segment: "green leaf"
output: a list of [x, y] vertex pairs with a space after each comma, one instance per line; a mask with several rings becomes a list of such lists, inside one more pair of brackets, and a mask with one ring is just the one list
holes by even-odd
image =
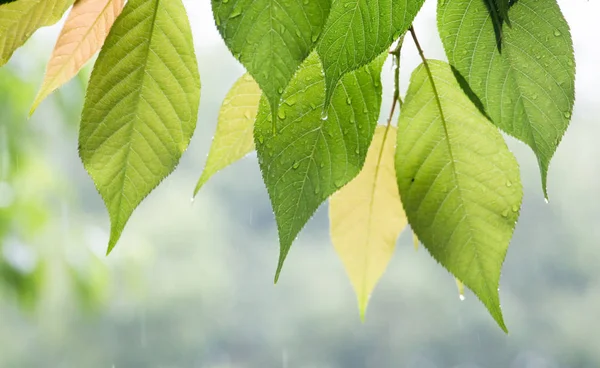
[[398, 136], [396, 156], [396, 171], [401, 198], [410, 224], [420, 240], [433, 257], [474, 292], [488, 309], [501, 328], [506, 331], [499, 303], [498, 287], [501, 268], [519, 213], [522, 197], [522, 189], [517, 162], [507, 147], [499, 131], [481, 113], [463, 92], [456, 80], [449, 65], [440, 61], [428, 60], [437, 93], [423, 65], [417, 68], [413, 74], [398, 124]]
[[231, 52], [244, 66], [260, 86], [271, 107], [273, 116], [276, 116], [282, 93], [300, 65], [309, 55], [320, 35], [330, 10], [330, 0], [291, 1], [251, 0], [212, 0], [213, 12], [218, 29]]
[[546, 185], [548, 166], [557, 147], [570, 122], [574, 101], [575, 62], [569, 28], [554, 0], [520, 0], [509, 8], [512, 27], [504, 29], [503, 49], [501, 54], [496, 50], [492, 22], [484, 4], [477, 1], [447, 0], [438, 2], [438, 27], [450, 62], [467, 82], [474, 93], [481, 101], [487, 114], [497, 126], [529, 145], [537, 156], [541, 172], [544, 193], [547, 198]]
[[345, 76], [333, 96], [332, 103], [327, 110], [327, 116], [322, 116], [325, 88], [322, 66], [317, 55], [313, 53], [301, 66], [283, 95], [283, 101], [277, 117], [275, 134], [272, 128], [271, 114], [265, 99], [261, 101], [254, 134], [262, 175], [270, 196], [278, 227], [280, 246], [280, 256], [276, 276], [277, 281], [284, 261], [295, 237], [324, 200], [355, 177], [362, 168], [374, 131], [380, 111], [382, 89], [380, 81], [381, 71], [386, 54], [359, 70]]
[[36, 30], [44, 26], [52, 25], [58, 21], [73, 2], [73, 0], [18, 0], [20, 1], [11, 2], [0, 6], [0, 66], [6, 64], [16, 49], [23, 45]]
[[342, 76], [371, 62], [379, 55], [390, 47], [394, 40], [409, 28], [425, 0], [333, 0], [330, 15], [317, 48], [320, 57], [323, 63], [326, 79], [326, 107], [330, 102], [335, 88]]
[[110, 32], [92, 72], [82, 115], [79, 142], [80, 146], [79, 153], [86, 169], [92, 178], [107, 207], [111, 220], [111, 233], [108, 249], [109, 253], [117, 242], [126, 223], [136, 207], [175, 167], [190, 141], [196, 125], [200, 93], [200, 83], [189, 22], [181, 0], [129, 0], [121, 15], [117, 19]]
[[194, 191], [194, 197], [201, 188], [214, 174], [242, 158], [249, 153], [254, 150], [253, 130], [261, 95], [261, 91], [259, 87], [249, 74], [245, 74], [234, 84], [224, 100], [219, 113], [217, 128], [210, 150], [205, 167]]

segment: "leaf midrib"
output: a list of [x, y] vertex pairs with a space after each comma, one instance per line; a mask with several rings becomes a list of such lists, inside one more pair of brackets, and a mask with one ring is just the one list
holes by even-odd
[[[79, 50], [83, 46], [83, 41], [87, 39], [91, 32], [99, 21], [107, 11], [107, 10], [111, 4], [112, 6], [115, 0], [107, 0], [105, 5], [101, 11], [88, 28], [82, 37], [80, 41], [71, 54], [68, 59], [70, 61], [75, 59], [75, 52]], [[52, 78], [48, 80], [48, 84], [57, 80], [59, 75], [63, 72], [67, 65], [66, 61], [56, 72]], [[81, 16], [81, 14], [78, 15]]]
[[371, 252], [368, 251], [371, 249], [371, 244], [370, 239], [373, 220], [373, 216], [375, 200], [375, 195], [378, 182], [383, 154], [390, 129], [390, 123], [386, 127], [383, 137], [376, 165], [374, 176], [374, 180], [371, 192], [369, 208], [368, 215], [369, 220], [369, 224], [367, 228], [367, 238], [366, 236], [367, 245], [366, 246], [367, 250], [364, 264], [364, 268], [362, 284], [362, 291], [361, 296], [367, 295], [367, 285], [366, 285], [370, 262], [370, 258]]
[[[447, 122], [444, 114], [440, 96], [437, 89], [433, 76], [429, 67], [428, 63], [425, 59], [423, 64], [426, 70], [430, 84], [432, 88], [437, 106], [440, 113], [440, 118], [444, 129], [445, 139], [450, 157], [450, 164], [452, 168], [452, 174], [457, 185], [456, 187], [460, 201], [460, 206], [466, 211], [465, 201], [463, 197], [461, 186], [459, 184], [458, 171], [456, 167], [456, 163], [450, 142], [450, 137], [448, 131]], [[493, 294], [493, 289], [490, 289], [486, 275], [481, 271], [484, 269], [480, 257], [478, 248], [473, 245], [474, 254], [478, 267], [478, 272], [480, 275], [487, 290]], [[468, 243], [471, 243], [473, 228], [470, 219], [470, 217], [465, 214], [464, 218], [465, 218], [469, 227], [470, 236]]]
[[129, 167], [129, 157], [132, 150], [131, 148], [134, 133], [137, 129], [136, 128], [140, 121], [138, 114], [143, 88], [147, 75], [146, 71], [156, 24], [156, 20], [161, 0], [152, 0], [156, 3], [152, 16], [149, 34], [145, 54], [143, 65], [141, 68], [141, 75], [138, 93], [136, 93], [135, 102], [134, 120], [133, 120], [128, 136], [126, 154], [124, 160], [125, 164], [123, 170], [123, 179], [119, 182], [121, 182], [117, 205], [118, 210], [118, 214], [116, 223], [121, 224], [120, 220], [122, 215], [121, 206], [123, 197], [123, 193]]

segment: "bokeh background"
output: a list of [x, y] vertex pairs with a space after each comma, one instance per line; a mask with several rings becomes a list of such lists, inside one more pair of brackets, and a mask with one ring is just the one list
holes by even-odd
[[[191, 204], [192, 190], [204, 164], [223, 97], [243, 71], [224, 46], [214, 26], [208, 0], [185, 0], [193, 27], [203, 87], [197, 132], [179, 167], [134, 213], [116, 249], [106, 258], [109, 223], [103, 204], [77, 156], [77, 129], [90, 67], [43, 103], [29, 120], [27, 115], [61, 24], [40, 30], [0, 72], [0, 368], [52, 367], [97, 368], [178, 367], [227, 368], [255, 367], [342, 368], [381, 367], [434, 368], [517, 368], [600, 367], [600, 163], [600, 97], [600, 51], [598, 47], [600, 2], [596, 0], [559, 0], [572, 29], [577, 61], [577, 101], [571, 125], [550, 167], [550, 204], [544, 203], [535, 156], [523, 144], [507, 139], [520, 162], [525, 191], [522, 214], [504, 266], [500, 292], [510, 335], [504, 335], [472, 293], [460, 302], [453, 278], [432, 260], [425, 249], [414, 251], [409, 228], [399, 238], [395, 257], [373, 295], [365, 324], [360, 322], [354, 294], [328, 237], [327, 205], [323, 206], [303, 231], [291, 251], [279, 283], [272, 285], [278, 252], [275, 222], [254, 154], [215, 176]], [[435, 1], [428, 0], [415, 25], [428, 58], [445, 59], [435, 26]], [[403, 91], [412, 69], [420, 63], [413, 45], [407, 40], [402, 61]], [[386, 89], [383, 110], [388, 111], [391, 98], [391, 64], [385, 67]]]

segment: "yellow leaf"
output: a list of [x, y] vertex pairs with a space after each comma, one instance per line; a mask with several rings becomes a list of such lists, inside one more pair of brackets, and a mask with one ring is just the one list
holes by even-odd
[[249, 153], [254, 150], [253, 130], [261, 95], [261, 91], [258, 85], [247, 72], [234, 84], [224, 100], [219, 113], [217, 128], [209, 153], [205, 167], [194, 191], [194, 197], [201, 188], [214, 174], [242, 158]]
[[395, 142], [396, 136], [395, 128], [378, 126], [367, 155], [364, 167], [357, 177], [331, 197], [329, 210], [331, 238], [334, 246], [346, 269], [348, 275], [357, 295], [361, 319], [364, 318], [370, 294], [383, 274], [392, 256], [398, 236], [408, 223], [403, 209], [396, 182], [394, 163]]
[[122, 10], [124, 5], [124, 0], [79, 0], [75, 4], [69, 14], [59, 36], [46, 70], [44, 80], [31, 108], [30, 115], [36, 109], [40, 102], [44, 100], [48, 95], [74, 77], [86, 63], [102, 46], [116, 18]]

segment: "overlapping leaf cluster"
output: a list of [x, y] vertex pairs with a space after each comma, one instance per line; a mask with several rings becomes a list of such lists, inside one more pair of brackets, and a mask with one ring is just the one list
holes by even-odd
[[[522, 191], [518, 165], [499, 131], [504, 131], [529, 145], [538, 158], [545, 196], [549, 163], [570, 121], [574, 100], [575, 65], [569, 29], [555, 0], [438, 0], [438, 29], [449, 61], [426, 60], [411, 25], [425, 0], [314, 0], [273, 2], [268, 0], [211, 0], [215, 24], [232, 54], [247, 70], [224, 99], [208, 161], [195, 189], [195, 195], [212, 175], [256, 149], [263, 178], [270, 197], [279, 233], [280, 251], [276, 280], [296, 237], [319, 206], [329, 198], [331, 238], [356, 291], [362, 317], [369, 297], [391, 258], [398, 236], [408, 223], [435, 260], [453, 274], [461, 291], [464, 284], [478, 296], [502, 329], [506, 330], [500, 307], [498, 290], [501, 268], [521, 209]], [[190, 27], [182, 0], [96, 0], [78, 0], [72, 8], [58, 40], [34, 107], [69, 79], [100, 49], [91, 78], [82, 115], [79, 142], [80, 157], [106, 204], [112, 223], [109, 251], [114, 247], [134, 209], [176, 166], [195, 129], [200, 96], [200, 83]], [[37, 28], [57, 22], [72, 0], [21, 0], [0, 6], [0, 63], [5, 63], [12, 54]], [[382, 97], [381, 70], [386, 59], [392, 56], [398, 69], [400, 45], [387, 55], [394, 41], [403, 39], [409, 30], [424, 62], [414, 70], [406, 96], [399, 96], [397, 68], [393, 106], [401, 105], [397, 126], [379, 126]]]

